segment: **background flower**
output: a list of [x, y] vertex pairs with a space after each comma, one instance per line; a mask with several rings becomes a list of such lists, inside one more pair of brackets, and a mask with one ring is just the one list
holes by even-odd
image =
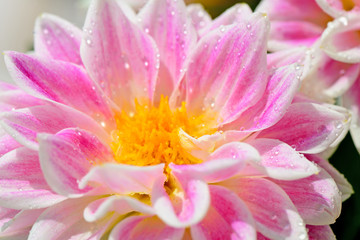
[[[49, 12], [68, 19], [79, 27], [83, 25], [83, 21], [86, 12], [86, 8], [82, 7], [79, 1], [69, 0], [33, 0], [29, 1], [15, 0], [10, 1], [2, 0], [0, 4], [2, 11], [0, 18], [0, 30], [1, 34], [0, 43], [0, 51], [3, 52], [9, 50], [13, 50], [23, 52], [30, 51], [33, 47], [33, 26], [36, 18], [44, 12]], [[0, 75], [1, 81], [11, 81], [10, 77], [4, 63], [3, 58], [0, 61]]]

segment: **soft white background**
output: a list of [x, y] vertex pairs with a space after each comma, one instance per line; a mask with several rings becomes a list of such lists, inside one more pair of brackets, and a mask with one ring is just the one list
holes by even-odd
[[[33, 48], [33, 30], [36, 17], [45, 12], [57, 15], [73, 23], [81, 28], [85, 19], [86, 9], [82, 1], [76, 0], [0, 0], [0, 8], [1, 12], [0, 17], [0, 52], [2, 53], [7, 50], [11, 50], [23, 52], [26, 52]], [[0, 58], [0, 81], [11, 81], [6, 69], [3, 59], [3, 55]]]

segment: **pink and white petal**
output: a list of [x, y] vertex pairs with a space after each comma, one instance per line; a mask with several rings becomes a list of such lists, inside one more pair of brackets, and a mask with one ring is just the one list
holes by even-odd
[[22, 90], [17, 87], [17, 86], [3, 82], [1, 82], [0, 85], [0, 112], [4, 112], [13, 110], [32, 106], [41, 105], [43, 104], [43, 101], [30, 95], [29, 95]]
[[215, 150], [210, 156], [210, 160], [213, 161], [219, 159], [236, 159], [249, 162], [259, 162], [261, 157], [258, 152], [256, 148], [249, 144], [241, 142], [232, 142], [224, 145], [223, 145]]
[[334, 103], [334, 99], [344, 94], [345, 91], [347, 91], [357, 78], [359, 74], [360, 68], [360, 64], [352, 64], [340, 62], [332, 59], [319, 49], [315, 47], [315, 49], [311, 55], [313, 56], [312, 67], [304, 79], [301, 85], [300, 92], [301, 92], [311, 98], [319, 101], [324, 102]]
[[272, 240], [268, 238], [263, 235], [259, 232], [257, 232], [257, 238], [255, 239], [260, 240]]
[[185, 61], [188, 57], [189, 52], [194, 48], [197, 38], [197, 34], [191, 19], [188, 16], [186, 6], [184, 1], [151, 0], [150, 0], [141, 10], [137, 16], [141, 19], [141, 24], [145, 32], [152, 36], [156, 43], [159, 49], [160, 58], [161, 62], [168, 70], [172, 79], [172, 86], [170, 89], [177, 87], [185, 72]]
[[83, 37], [81, 45], [81, 57], [85, 67], [91, 78], [95, 80], [103, 89], [108, 96], [117, 104], [122, 107], [134, 104], [134, 99], [136, 98], [141, 101], [152, 101], [155, 89], [159, 62], [156, 46], [151, 37], [146, 34], [128, 18], [122, 9], [115, 0], [94, 0], [90, 6], [84, 27], [87, 31], [83, 33]]
[[[34, 106], [41, 105], [43, 104], [43, 101], [39, 99], [27, 94], [23, 91], [19, 89], [15, 89], [13, 90], [6, 91], [0, 93], [0, 99], [1, 103], [0, 108], [1, 106], [1, 112], [7, 111]], [[3, 106], [7, 106], [7, 108], [3, 108]]]
[[316, 155], [306, 155], [307, 158], [315, 163], [325, 170], [332, 178], [335, 182], [337, 186], [341, 193], [342, 202], [343, 201], [344, 201], [350, 197], [354, 192], [354, 191], [351, 185], [344, 176], [325, 159], [322, 158]]
[[271, 22], [271, 28], [269, 36], [268, 46], [271, 51], [276, 51], [298, 47], [310, 47], [320, 38], [323, 31], [323, 27], [313, 23], [305, 21], [298, 21], [294, 20], [292, 21], [287, 20], [283, 21], [275, 21]]
[[44, 210], [45, 209], [37, 209], [35, 210], [23, 210], [21, 211], [17, 214], [9, 221], [2, 226], [0, 236], [2, 240], [4, 236], [14, 237], [13, 236], [25, 234], [28, 235], [30, 229], [40, 215]]
[[[218, 113], [218, 117], [224, 124], [233, 121], [247, 109], [258, 101], [266, 86], [267, 71], [266, 70], [266, 51], [265, 40], [267, 35], [269, 24], [266, 18], [260, 14], [255, 14], [246, 22], [241, 22], [228, 26], [224, 26], [217, 31], [213, 31], [202, 38], [198, 44], [191, 58], [189, 68], [186, 77], [186, 83], [187, 91], [186, 100], [187, 106], [190, 112], [201, 112], [204, 108]], [[251, 29], [247, 29], [246, 24], [251, 24]]]
[[83, 218], [82, 212], [88, 204], [97, 198], [80, 198], [78, 199], [70, 199], [46, 209], [40, 216], [35, 223], [32, 228], [29, 235], [29, 240], [48, 239], [87, 239], [96, 232], [106, 227], [107, 222], [111, 219], [111, 215], [108, 216], [99, 221], [92, 223], [86, 222]]
[[354, 143], [358, 151], [360, 152], [360, 108], [359, 110], [360, 104], [360, 77], [358, 77], [354, 84], [351, 87], [344, 95], [343, 98], [343, 106], [350, 110], [352, 114], [352, 120], [350, 128], [350, 132]]
[[83, 130], [77, 129], [65, 129], [54, 135], [46, 134], [38, 134], [39, 148], [39, 153], [40, 163], [46, 180], [54, 191], [64, 196], [71, 197], [79, 197], [91, 190], [91, 187], [87, 187], [83, 189], [79, 189], [79, 181], [87, 174], [94, 164], [99, 164], [111, 161], [112, 159], [111, 150], [92, 134]]
[[164, 239], [168, 239], [181, 240], [184, 234], [184, 228], [174, 228], [167, 225], [158, 218], [154, 216], [155, 217], [141, 216], [130, 216], [117, 224], [111, 232], [109, 238], [110, 240], [127, 239], [138, 240], [147, 239], [151, 240]]
[[191, 174], [184, 173], [182, 174], [177, 174], [175, 179], [171, 178], [171, 187], [173, 191], [170, 195], [165, 191], [163, 181], [159, 181], [155, 182], [151, 195], [151, 201], [158, 217], [168, 225], [172, 227], [179, 228], [189, 227], [190, 226], [199, 223], [205, 216], [210, 205], [210, 195], [208, 186], [206, 182], [200, 179], [196, 175], [191, 176]]
[[235, 178], [222, 182], [221, 185], [236, 193], [245, 203], [250, 210], [255, 220], [257, 230], [265, 236], [271, 239], [298, 239], [300, 235], [304, 235], [305, 240], [307, 236], [305, 226], [295, 207], [285, 192], [278, 186], [270, 181], [263, 178], [242, 178]]
[[256, 12], [261, 12], [266, 13], [272, 22], [279, 21], [307, 21], [311, 22], [320, 26], [325, 26], [331, 17], [326, 14], [317, 4], [314, 0], [306, 0], [302, 1], [294, 0], [289, 0], [285, 1], [279, 0], [264, 0], [256, 7]]
[[[212, 23], [200, 33], [203, 36], [211, 31], [219, 28], [222, 26], [231, 25], [237, 23], [242, 23], [248, 21], [249, 18], [251, 18], [253, 12], [252, 11], [248, 4], [242, 3], [238, 3], [228, 9], [218, 17], [212, 21]], [[247, 28], [252, 28], [251, 23], [247, 24]]]
[[2, 207], [17, 209], [35, 209], [48, 207], [64, 200], [65, 198], [54, 193], [50, 188], [45, 180], [42, 172], [40, 166], [37, 152], [22, 147], [9, 152], [1, 157], [0, 166], [0, 173], [1, 177], [0, 182], [0, 186], [1, 190], [0, 195], [0, 203]]
[[81, 30], [72, 24], [56, 16], [49, 14], [44, 14], [37, 18], [35, 27], [34, 46], [36, 54], [53, 59], [69, 62], [81, 65], [82, 63], [80, 56]]
[[326, 225], [334, 223], [336, 219], [340, 214], [341, 210], [341, 194], [334, 181], [329, 174], [327, 174], [325, 170], [321, 169], [319, 173], [303, 179], [291, 181], [271, 180], [274, 182], [284, 190], [293, 202], [302, 218], [306, 224], [317, 225]]
[[273, 126], [262, 131], [258, 136], [258, 138], [270, 138], [279, 140], [286, 143], [302, 153], [318, 153], [323, 151], [329, 147], [334, 146], [344, 137], [348, 130], [350, 123], [350, 116], [347, 110], [340, 107], [329, 105], [322, 105], [305, 102], [299, 102], [291, 105], [282, 119]]
[[258, 138], [249, 142], [253, 147], [257, 149], [261, 156], [261, 160], [256, 163], [263, 167], [264, 173], [270, 177], [275, 179], [286, 180], [294, 180], [303, 178], [308, 177], [319, 172], [319, 169], [312, 162], [308, 160], [301, 154], [296, 151], [291, 147], [285, 143], [275, 139]]
[[237, 142], [232, 142], [234, 143], [229, 143], [222, 146], [212, 153], [208, 153], [206, 161], [200, 164], [188, 165], [176, 165], [172, 163], [168, 166], [172, 169], [172, 173], [176, 175], [184, 173], [196, 176], [200, 178], [209, 183], [218, 182], [224, 180], [233, 176], [241, 172], [247, 162], [255, 162], [260, 161], [260, 156], [256, 149], [250, 145], [245, 143]]
[[359, 0], [346, 1], [340, 0], [316, 0], [316, 3], [321, 7], [323, 11], [335, 18], [340, 17], [344, 15], [348, 12], [354, 13], [356, 14], [359, 12], [360, 2]]
[[200, 36], [200, 32], [205, 28], [209, 26], [212, 22], [211, 16], [210, 16], [201, 4], [190, 4], [186, 6], [188, 17], [190, 17], [191, 20], [193, 25], [195, 28], [198, 34], [198, 36]]
[[191, 226], [191, 234], [194, 239], [204, 240], [211, 239], [246, 239], [251, 240], [256, 239], [256, 232], [255, 223], [251, 213], [244, 202], [234, 193], [223, 187], [214, 185], [210, 185], [211, 201], [211, 206], [205, 218], [199, 223], [197, 225]]
[[295, 63], [299, 63], [301, 64], [305, 59], [308, 54], [310, 54], [311, 50], [310, 48], [304, 47], [295, 47], [297, 48], [293, 48], [280, 51], [273, 53], [267, 54], [267, 62], [268, 68], [276, 69], [277, 68]]
[[[22, 145], [15, 140], [9, 135], [6, 133], [1, 133], [0, 140], [0, 157], [9, 152], [20, 147], [22, 147]], [[1, 126], [0, 128], [1, 129]], [[0, 130], [1, 131], [3, 130]]]
[[163, 174], [164, 164], [162, 164], [151, 166], [136, 166], [120, 164], [111, 163], [107, 163], [98, 166], [94, 166], [81, 180], [79, 183], [79, 188], [84, 188], [88, 185], [95, 186], [105, 186], [110, 189], [114, 192], [122, 194], [141, 193], [147, 194], [151, 193], [153, 187], [156, 181], [162, 182], [160, 186], [163, 186], [165, 179], [165, 175]]
[[245, 165], [244, 159], [222, 158], [224, 159], [218, 159], [206, 162], [201, 164], [191, 165], [176, 165], [171, 163], [169, 166], [175, 175], [175, 172], [184, 173], [184, 172], [189, 173], [196, 175], [201, 179], [202, 179], [206, 182], [212, 183], [221, 181], [225, 179], [229, 178], [235, 175], [241, 171]]
[[308, 231], [309, 240], [320, 240], [318, 239], [325, 240], [336, 240], [336, 237], [333, 232], [330, 226], [327, 225], [323, 226], [318, 226], [308, 225], [306, 226]]
[[0, 92], [4, 92], [14, 90], [20, 89], [17, 86], [6, 82], [0, 82]]
[[226, 129], [237, 129], [249, 131], [255, 131], [267, 128], [273, 125], [283, 117], [297, 92], [302, 74], [302, 67], [297, 64], [292, 64], [292, 65], [279, 68], [270, 76], [264, 93], [261, 99], [254, 105], [242, 113], [235, 121], [223, 127]]
[[135, 198], [127, 196], [113, 196], [104, 198], [94, 201], [87, 206], [84, 211], [84, 219], [89, 222], [93, 222], [98, 220], [104, 217], [110, 212], [114, 211], [118, 214], [122, 215], [134, 211], [139, 212], [143, 214], [150, 215], [154, 215], [154, 211], [152, 207], [143, 203]]
[[0, 207], [0, 228], [2, 232], [2, 229], [7, 227], [7, 222], [11, 221], [21, 210], [12, 209], [8, 208]]
[[112, 116], [111, 111], [99, 88], [92, 81], [87, 75], [83, 68], [74, 64], [61, 61], [50, 60], [15, 52], [7, 52], [5, 56], [5, 60], [8, 69], [15, 82], [27, 92], [32, 95], [41, 98], [49, 99], [75, 108], [93, 116], [101, 114], [108, 118]]
[[342, 16], [329, 23], [327, 28], [324, 31], [321, 37], [321, 47], [323, 51], [332, 58], [338, 61], [349, 63], [360, 63], [360, 37], [359, 33], [360, 27], [360, 14], [358, 14]]
[[92, 132], [103, 141], [109, 143], [110, 137], [104, 129], [104, 128], [87, 115], [64, 105], [53, 103], [49, 103], [41, 106], [35, 106], [14, 111], [2, 113], [0, 115], [0, 123], [4, 130], [16, 140], [23, 145], [28, 147], [34, 150], [38, 150], [38, 144], [36, 139], [37, 133], [47, 133], [54, 134], [63, 129], [73, 127], [77, 127]]

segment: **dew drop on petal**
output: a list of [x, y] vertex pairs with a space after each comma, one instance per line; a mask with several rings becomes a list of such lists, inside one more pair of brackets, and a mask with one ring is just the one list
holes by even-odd
[[345, 26], [349, 25], [348, 24], [348, 21], [346, 17], [342, 16], [344, 17], [340, 17], [338, 20]]
[[86, 42], [87, 45], [91, 46], [92, 44], [92, 40], [91, 39], [87, 39]]
[[220, 32], [225, 32], [225, 26], [221, 25], [219, 29], [220, 29]]
[[343, 127], [343, 123], [341, 121], [337, 121], [336, 123], [335, 121], [335, 125], [336, 129], [341, 129]]
[[307, 236], [306, 233], [302, 233], [299, 235], [299, 239], [301, 240], [305, 240]]

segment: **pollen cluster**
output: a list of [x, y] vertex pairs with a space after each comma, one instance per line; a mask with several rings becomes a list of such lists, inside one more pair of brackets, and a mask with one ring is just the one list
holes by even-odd
[[142, 105], [135, 101], [135, 108], [133, 112], [119, 112], [116, 116], [117, 129], [112, 131], [111, 135], [113, 141], [111, 146], [115, 156], [116, 161], [120, 163], [141, 166], [157, 165], [164, 162], [167, 167], [169, 163], [182, 164], [194, 164], [199, 163], [202, 161], [194, 157], [186, 150], [181, 145], [181, 141], [179, 133], [180, 129], [184, 130], [188, 134], [196, 138], [206, 134], [214, 133], [217, 130], [204, 124], [206, 115], [202, 115], [189, 117], [185, 103], [180, 107], [175, 109], [170, 108], [167, 98], [162, 97], [158, 107], [146, 105]]

